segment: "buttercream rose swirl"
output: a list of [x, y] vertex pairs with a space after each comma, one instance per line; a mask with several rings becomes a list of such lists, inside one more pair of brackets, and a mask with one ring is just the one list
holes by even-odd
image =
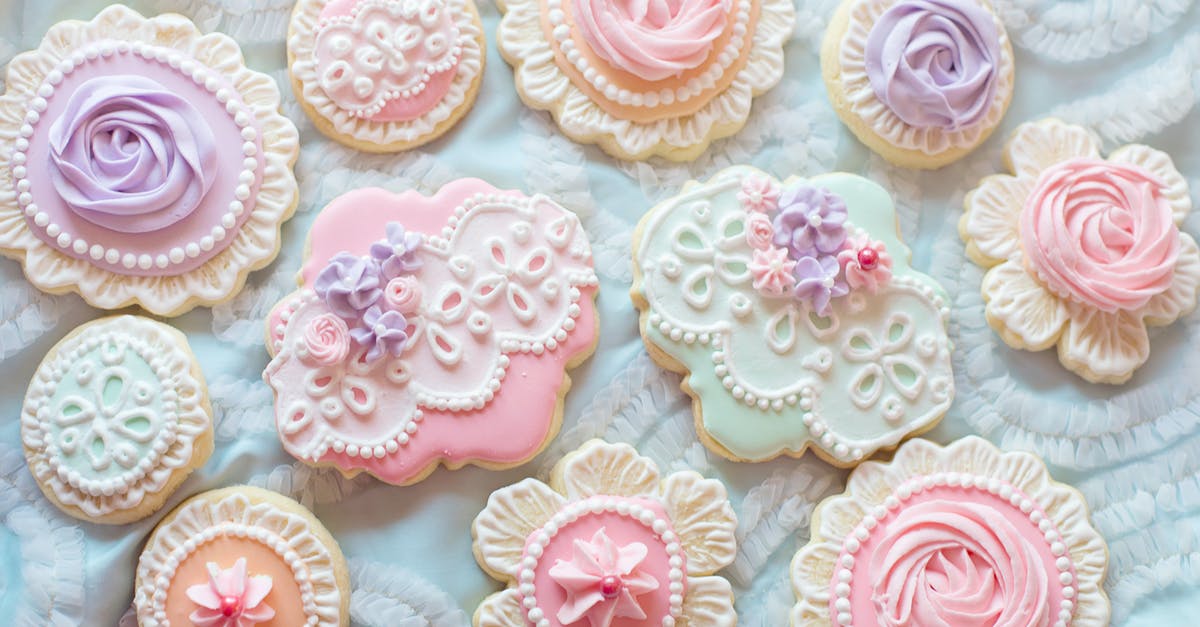
[[988, 114], [996, 90], [997, 66], [1001, 57], [999, 31], [991, 14], [975, 2], [943, 0], [900, 0], [879, 17], [868, 34], [865, 52], [865, 65], [870, 84], [877, 98], [907, 125], [922, 128], [936, 127], [954, 131], [976, 124]]
[[594, 53], [617, 68], [649, 81], [663, 80], [700, 66], [708, 57], [715, 41], [726, 27], [731, 4], [729, 0], [573, 0], [574, 19], [579, 31]]
[[186, 218], [196, 209], [214, 182], [217, 163], [215, 140], [208, 123], [194, 106], [151, 78], [135, 75], [111, 75], [88, 80], [74, 90], [64, 108], [50, 127], [49, 140], [52, 179], [61, 198], [78, 216], [101, 227], [124, 233], [141, 233], [159, 230]]
[[1082, 157], [1063, 162], [1044, 171], [1022, 210], [1020, 226], [1022, 244], [1029, 266], [1050, 289], [1061, 296], [1105, 311], [1136, 310], [1170, 287], [1179, 252], [1180, 238], [1168, 200], [1163, 194], [1165, 183], [1138, 167]]
[[989, 505], [966, 502], [932, 501], [908, 506], [876, 533], [880, 535], [869, 558], [869, 567], [875, 578], [872, 598], [880, 625], [891, 627], [907, 626], [1000, 627], [1044, 627], [1050, 624], [1050, 589], [1052, 564], [1047, 564], [1007, 517]]

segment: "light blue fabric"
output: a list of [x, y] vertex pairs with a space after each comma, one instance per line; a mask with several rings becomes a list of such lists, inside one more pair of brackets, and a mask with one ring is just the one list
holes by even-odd
[[[1060, 367], [1052, 352], [1023, 354], [1005, 347], [983, 322], [979, 269], [966, 261], [955, 229], [964, 193], [986, 175], [999, 171], [1001, 139], [1021, 122], [1053, 114], [1095, 129], [1108, 149], [1137, 140], [1170, 152], [1196, 192], [1200, 189], [1200, 115], [1194, 106], [1200, 82], [1200, 10], [1189, 0], [996, 1], [1017, 49], [1016, 98], [997, 136], [964, 161], [935, 173], [919, 173], [892, 167], [870, 154], [839, 124], [825, 97], [816, 51], [834, 0], [798, 0], [799, 20], [782, 86], [759, 100], [747, 129], [689, 165], [621, 163], [564, 139], [546, 116], [526, 110], [515, 95], [510, 69], [491, 46], [499, 13], [489, 1], [481, 6], [489, 42], [486, 74], [477, 106], [451, 134], [415, 153], [370, 157], [338, 146], [318, 135], [295, 103], [283, 66], [289, 0], [144, 0], [130, 4], [147, 13], [175, 10], [240, 40], [253, 67], [272, 74], [284, 88], [286, 113], [300, 126], [304, 149], [296, 168], [302, 195], [298, 214], [284, 229], [284, 249], [274, 265], [253, 275], [245, 292], [223, 306], [191, 312], [171, 322], [187, 333], [207, 378], [216, 412], [217, 451], [167, 504], [208, 488], [247, 482], [289, 493], [314, 509], [352, 560], [354, 625], [462, 625], [485, 595], [500, 587], [475, 566], [468, 526], [492, 490], [547, 470], [561, 455], [593, 435], [632, 443], [666, 468], [692, 467], [728, 482], [741, 523], [739, 560], [723, 572], [735, 585], [742, 625], [784, 626], [792, 595], [785, 567], [805, 538], [814, 501], [840, 489], [845, 474], [810, 458], [749, 465], [723, 461], [696, 444], [689, 405], [674, 375], [664, 374], [645, 357], [628, 294], [630, 231], [643, 211], [691, 178], [705, 178], [730, 163], [749, 162], [780, 176], [846, 170], [876, 179], [896, 195], [902, 229], [915, 251], [915, 266], [941, 280], [952, 297], [958, 400], [943, 424], [928, 436], [939, 441], [978, 432], [1007, 448], [1031, 449], [1049, 460], [1057, 477], [1078, 486], [1093, 506], [1093, 519], [1111, 547], [1109, 590], [1117, 623], [1138, 627], [1186, 624], [1200, 606], [1200, 315], [1154, 333], [1151, 360], [1129, 384], [1117, 388], [1087, 385]], [[580, 214], [595, 246], [603, 333], [596, 356], [574, 373], [562, 434], [537, 461], [508, 472], [439, 470], [415, 487], [397, 488], [302, 467], [282, 452], [273, 431], [269, 391], [259, 378], [268, 358], [261, 344], [263, 315], [290, 287], [306, 231], [318, 208], [346, 189], [369, 185], [430, 191], [458, 176], [479, 176], [501, 187], [546, 192]], [[130, 605], [137, 554], [161, 513], [134, 525], [107, 527], [78, 522], [57, 512], [35, 487], [21, 457], [18, 416], [26, 385], [46, 350], [78, 324], [99, 315], [74, 296], [45, 296], [28, 287], [16, 263], [0, 260], [0, 399], [0, 532], [0, 623], [8, 625], [115, 625]], [[36, 45], [48, 27], [62, 18], [90, 19], [105, 3], [94, 0], [0, 0], [0, 63]], [[1185, 227], [1195, 235], [1200, 223], [1193, 217]]]

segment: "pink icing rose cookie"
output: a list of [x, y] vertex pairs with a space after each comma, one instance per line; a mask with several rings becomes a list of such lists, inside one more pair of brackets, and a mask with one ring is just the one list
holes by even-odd
[[791, 563], [792, 582], [798, 599], [791, 616], [791, 625], [827, 625], [865, 627], [897, 627], [902, 625], [1084, 627], [1109, 624], [1110, 604], [1101, 587], [1108, 559], [1106, 544], [1090, 523], [1082, 495], [1069, 486], [1053, 482], [1040, 458], [1021, 452], [1004, 453], [983, 439], [971, 436], [942, 447], [920, 438], [902, 445], [890, 463], [866, 462], [851, 473], [844, 493], [821, 502], [813, 514], [811, 539]]
[[244, 485], [204, 492], [184, 502], [159, 523], [148, 540], [137, 564], [134, 603], [139, 627], [347, 627], [350, 623], [350, 585], [347, 564], [336, 542], [316, 517], [299, 503], [274, 492]]
[[518, 92], [529, 107], [551, 112], [564, 134], [581, 143], [596, 143], [608, 153], [623, 159], [640, 160], [655, 155], [678, 161], [689, 161], [700, 155], [713, 140], [735, 134], [746, 122], [753, 98], [774, 86], [784, 74], [782, 47], [793, 29], [795, 9], [789, 0], [545, 0], [506, 0], [498, 4], [505, 13], [498, 34], [498, 48], [514, 69]]
[[481, 181], [464, 179], [451, 183], [429, 198], [412, 191], [397, 195], [381, 189], [360, 189], [340, 196], [323, 209], [312, 227], [308, 257], [299, 275], [301, 289], [283, 300], [269, 317], [268, 348], [273, 357], [263, 376], [275, 392], [276, 425], [286, 451], [307, 463], [336, 466], [348, 475], [364, 471], [392, 484], [411, 484], [427, 476], [439, 462], [455, 469], [469, 462], [496, 469], [520, 465], [537, 454], [559, 430], [563, 396], [571, 383], [565, 372], [590, 356], [598, 336], [594, 302], [597, 286], [588, 240], [576, 216], [545, 197], [500, 191]]
[[474, 615], [475, 627], [665, 627], [689, 625], [732, 627], [737, 623], [730, 583], [713, 573], [732, 563], [736, 555], [736, 519], [722, 483], [687, 470], [661, 477], [655, 464], [625, 444], [612, 445], [594, 439], [562, 459], [554, 469], [549, 484], [530, 478], [494, 492], [472, 526], [476, 559], [490, 576], [508, 583], [508, 588], [485, 599]]
[[965, 197], [966, 211], [958, 227], [971, 259], [988, 270], [982, 284], [987, 320], [1010, 347], [1038, 352], [1057, 344], [1059, 359], [1067, 368], [1093, 383], [1124, 383], [1149, 357], [1150, 348], [1147, 325], [1167, 325], [1195, 309], [1200, 281], [1200, 251], [1193, 237], [1179, 229], [1192, 207], [1188, 185], [1167, 154], [1142, 145], [1127, 145], [1101, 159], [1098, 142], [1086, 129], [1051, 119], [1020, 126], [1006, 147], [1005, 159], [1013, 174], [991, 175]]
[[287, 45], [292, 86], [305, 112], [322, 133], [344, 144], [369, 152], [395, 152], [410, 149], [436, 139], [456, 124], [472, 107], [482, 79], [485, 60], [485, 41], [479, 15], [472, 0], [298, 0], [293, 11]]
[[820, 54], [826, 88], [839, 117], [866, 146], [889, 161], [905, 167], [934, 169], [958, 160], [988, 138], [1004, 116], [1013, 94], [1015, 65], [1011, 44], [1003, 25], [987, 0], [844, 0], [828, 27]]
[[97, 308], [114, 309], [136, 304], [158, 315], [171, 316], [228, 299], [241, 288], [248, 273], [269, 263], [278, 252], [280, 223], [290, 217], [297, 202], [297, 185], [291, 169], [299, 150], [296, 127], [279, 113], [280, 95], [272, 78], [245, 68], [237, 43], [223, 34], [202, 35], [191, 22], [173, 13], [148, 19], [127, 8], [114, 5], [89, 22], [67, 21], [53, 25], [37, 49], [17, 56], [8, 66], [5, 94], [0, 99], [0, 252], [20, 261], [30, 282], [52, 294], [73, 291]]

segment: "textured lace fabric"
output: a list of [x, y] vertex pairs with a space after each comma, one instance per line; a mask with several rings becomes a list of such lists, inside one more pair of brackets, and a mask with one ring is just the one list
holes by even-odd
[[[944, 423], [928, 436], [941, 442], [975, 432], [1008, 449], [1028, 449], [1047, 459], [1056, 477], [1080, 488], [1112, 553], [1107, 584], [1115, 625], [1171, 625], [1200, 610], [1200, 318], [1198, 313], [1152, 333], [1151, 359], [1126, 386], [1089, 386], [1060, 366], [1053, 354], [1011, 351], [986, 324], [980, 292], [981, 270], [966, 260], [956, 229], [964, 194], [984, 176], [999, 171], [1002, 139], [1021, 122], [1053, 115], [1094, 130], [1108, 149], [1135, 141], [1170, 152], [1196, 194], [1200, 187], [1200, 106], [1200, 6], [1191, 0], [994, 0], [1016, 46], [1018, 81], [1013, 105], [996, 136], [959, 163], [930, 174], [895, 168], [867, 152], [838, 122], [821, 85], [817, 49], [837, 0], [797, 0], [798, 26], [787, 50], [787, 74], [779, 87], [756, 101], [747, 128], [689, 164], [619, 162], [564, 138], [546, 116], [523, 108], [493, 44], [499, 13], [490, 0], [479, 1], [490, 48], [480, 99], [458, 128], [430, 147], [389, 157], [359, 153], [322, 138], [297, 106], [284, 65], [284, 42], [292, 0], [137, 0], [129, 3], [144, 13], [174, 11], [239, 40], [251, 66], [278, 79], [284, 95], [284, 112], [300, 126], [303, 149], [296, 168], [301, 187], [300, 210], [284, 230], [284, 246], [276, 263], [252, 275], [246, 289], [228, 303], [171, 321], [187, 333], [208, 379], [216, 420], [217, 451], [162, 510], [203, 489], [246, 482], [292, 495], [316, 511], [350, 558], [354, 626], [466, 625], [475, 607], [496, 586], [474, 563], [468, 526], [493, 490], [532, 475], [544, 478], [556, 460], [591, 437], [632, 443], [666, 471], [688, 468], [728, 481], [739, 520], [739, 557], [722, 573], [734, 584], [741, 625], [783, 625], [793, 600], [786, 564], [807, 536], [814, 503], [841, 488], [846, 474], [812, 458], [737, 465], [719, 459], [699, 445], [678, 376], [662, 372], [644, 353], [628, 291], [632, 229], [641, 213], [691, 179], [705, 179], [730, 164], [749, 163], [780, 177], [843, 170], [869, 177], [893, 192], [916, 268], [940, 280], [951, 296], [957, 399]], [[602, 340], [593, 358], [574, 373], [561, 435], [532, 463], [508, 472], [439, 470], [415, 487], [394, 488], [300, 465], [282, 451], [274, 433], [270, 392], [259, 376], [268, 359], [262, 344], [263, 317], [293, 286], [308, 226], [319, 208], [345, 190], [370, 185], [430, 192], [460, 176], [482, 177], [499, 187], [545, 193], [579, 214], [591, 238], [600, 284]], [[67, 519], [43, 498], [24, 465], [16, 419], [0, 426], [0, 614], [17, 626], [134, 624], [129, 608], [136, 554], [161, 513], [116, 531]], [[0, 415], [17, 417], [26, 385], [45, 352], [77, 324], [100, 315], [76, 297], [43, 295], [24, 281], [16, 262], [0, 262]], [[0, 0], [0, 64], [37, 43], [54, 20], [93, 17], [105, 0]], [[1196, 236], [1200, 221], [1194, 218], [1184, 229]]]

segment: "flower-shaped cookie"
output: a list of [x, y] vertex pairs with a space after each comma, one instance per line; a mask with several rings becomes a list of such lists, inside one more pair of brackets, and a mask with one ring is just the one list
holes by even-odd
[[981, 285], [989, 324], [1014, 348], [1039, 351], [1057, 344], [1061, 363], [1091, 382], [1120, 384], [1148, 359], [1150, 347], [1146, 325], [1168, 325], [1195, 308], [1200, 277], [1200, 252], [1194, 239], [1179, 228], [1192, 207], [1187, 183], [1166, 154], [1142, 145], [1128, 145], [1101, 159], [1097, 142], [1085, 129], [1052, 119], [1020, 126], [1006, 148], [1005, 159], [1014, 175], [991, 175], [967, 195], [959, 229], [971, 259], [988, 270]]
[[778, 182], [752, 168], [735, 166], [706, 182], [688, 184], [680, 195], [653, 208], [638, 227], [634, 244], [635, 281], [631, 295], [641, 314], [641, 332], [652, 357], [666, 368], [685, 373], [684, 389], [695, 398], [696, 424], [704, 443], [719, 454], [738, 461], [767, 459], [781, 454], [800, 455], [810, 446], [830, 462], [848, 466], [913, 434], [931, 428], [949, 408], [954, 391], [946, 324], [950, 313], [939, 285], [910, 266], [908, 250], [898, 237], [894, 205], [886, 190], [858, 176], [840, 173]]
[[551, 112], [562, 131], [577, 142], [598, 143], [606, 152], [624, 159], [642, 159], [655, 155], [678, 161], [694, 160], [714, 140], [734, 134], [747, 122], [753, 98], [777, 84], [784, 71], [783, 45], [791, 33], [796, 13], [791, 0], [658, 0], [649, 3], [632, 0], [506, 0], [498, 4], [505, 13], [498, 32], [498, 48], [513, 68], [518, 91], [528, 106]]
[[472, 526], [476, 559], [491, 576], [508, 583], [508, 589], [487, 598], [474, 614], [476, 627], [531, 625], [538, 627], [579, 627], [704, 625], [708, 627], [730, 627], [736, 624], [731, 587], [724, 578], [711, 575], [735, 560], [737, 522], [722, 483], [690, 471], [678, 472], [661, 479], [656, 465], [626, 444], [612, 445], [594, 439], [560, 461], [553, 471], [549, 485], [531, 478], [494, 492]]
[[970, 436], [943, 447], [918, 438], [901, 446], [890, 463], [866, 462], [850, 474], [845, 492], [821, 502], [813, 514], [811, 541], [795, 555], [791, 569], [793, 585], [798, 598], [791, 620], [793, 626], [822, 625], [853, 626], [948, 625], [1096, 626], [1108, 624], [1110, 605], [1101, 587], [1108, 558], [1104, 541], [1090, 524], [1082, 495], [1071, 487], [1053, 482], [1040, 458], [1024, 452], [1004, 453], [981, 438]]
[[559, 428], [562, 398], [569, 384], [565, 371], [590, 356], [597, 338], [593, 300], [598, 280], [592, 268], [590, 246], [576, 216], [545, 197], [501, 192], [479, 180], [459, 180], [429, 198], [414, 191], [398, 195], [379, 189], [356, 190], [340, 196], [323, 209], [313, 225], [308, 257], [301, 271], [302, 289], [281, 301], [268, 322], [271, 361], [263, 375], [276, 394], [276, 424], [285, 450], [307, 463], [334, 464], [349, 474], [365, 470], [389, 483], [408, 484], [424, 478], [440, 461], [453, 468], [474, 461], [493, 467], [517, 466], [537, 454]]

